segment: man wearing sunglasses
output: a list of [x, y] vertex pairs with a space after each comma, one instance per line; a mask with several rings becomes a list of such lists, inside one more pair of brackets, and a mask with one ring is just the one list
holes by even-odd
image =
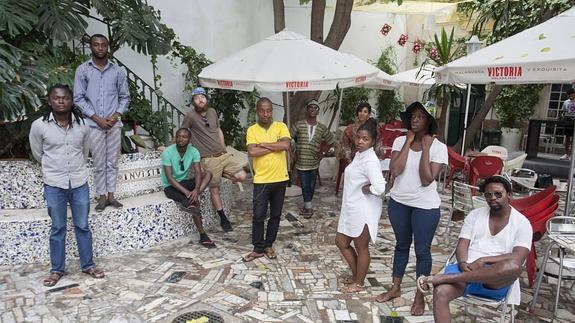
[[220, 218], [220, 224], [224, 232], [234, 231], [223, 209], [223, 205], [220, 193], [220, 188], [221, 178], [225, 177], [234, 181], [243, 181], [247, 178], [242, 166], [234, 156], [226, 151], [223, 132], [220, 128], [219, 119], [216, 110], [209, 106], [208, 97], [204, 88], [199, 87], [192, 90], [192, 101], [193, 109], [187, 113], [182, 124], [182, 128], [188, 128], [192, 133], [191, 144], [198, 149], [201, 157], [201, 165], [203, 170], [212, 174], [212, 178], [209, 187], [212, 203]]
[[498, 301], [507, 297], [508, 304], [519, 304], [521, 295], [518, 278], [522, 271], [522, 267], [530, 250], [532, 239], [532, 227], [527, 219], [510, 205], [511, 184], [507, 179], [501, 176], [493, 176], [486, 179], [484, 183], [480, 188], [486, 200], [488, 207], [472, 210], [466, 218], [460, 233], [456, 251], [457, 264], [451, 264], [446, 267], [443, 274], [428, 277], [422, 276], [417, 279], [417, 286], [422, 292], [430, 291], [433, 285], [433, 304], [434, 318], [436, 322], [450, 322], [449, 302], [461, 296], [473, 295]]
[[313, 210], [312, 201], [315, 189], [316, 177], [321, 160], [325, 151], [322, 151], [322, 142], [326, 145], [325, 149], [331, 148], [335, 143], [334, 137], [327, 127], [317, 121], [317, 116], [320, 108], [317, 100], [311, 100], [306, 106], [306, 119], [297, 122], [290, 128], [290, 133], [296, 145], [295, 167], [298, 173], [304, 202], [304, 206], [300, 210], [300, 214], [305, 218], [311, 218], [314, 212]]
[[190, 140], [191, 134], [189, 129], [185, 128], [181, 128], [176, 133], [176, 143], [166, 148], [163, 152], [161, 156], [162, 163], [161, 174], [165, 195], [176, 202], [186, 211], [191, 213], [193, 221], [200, 235], [199, 243], [207, 248], [212, 248], [216, 246], [204, 231], [199, 204], [199, 195], [206, 189], [211, 178], [211, 174], [208, 172], [202, 173], [200, 166], [200, 154], [197, 149], [190, 144]]

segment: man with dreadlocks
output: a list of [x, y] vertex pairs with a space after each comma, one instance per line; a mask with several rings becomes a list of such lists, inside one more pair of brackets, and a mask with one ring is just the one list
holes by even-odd
[[74, 87], [74, 102], [83, 112], [90, 130], [90, 148], [93, 160], [94, 174], [94, 184], [96, 192], [99, 196], [99, 200], [95, 208], [96, 212], [101, 212], [109, 205], [120, 209], [122, 204], [113, 197], [116, 187], [118, 171], [118, 161], [121, 144], [122, 115], [129, 105], [130, 96], [126, 73], [125, 69], [107, 59], [108, 49], [108, 39], [102, 34], [93, 34], [90, 39], [90, 47], [92, 54], [92, 58], [79, 66], [76, 71]]
[[44, 285], [50, 287], [56, 285], [65, 272], [65, 247], [67, 228], [67, 204], [71, 207], [72, 217], [82, 272], [94, 278], [104, 278], [104, 272], [96, 267], [93, 260], [92, 239], [92, 234], [88, 223], [89, 203], [88, 171], [86, 165], [89, 148], [89, 131], [82, 118], [79, 110], [73, 106], [71, 89], [65, 85], [58, 84], [51, 87], [48, 91], [48, 111], [40, 118], [34, 121], [31, 127], [29, 138], [31, 149], [34, 157], [41, 165], [44, 184], [44, 196], [47, 204], [48, 214], [52, 220], [50, 238], [51, 274], [44, 281]]

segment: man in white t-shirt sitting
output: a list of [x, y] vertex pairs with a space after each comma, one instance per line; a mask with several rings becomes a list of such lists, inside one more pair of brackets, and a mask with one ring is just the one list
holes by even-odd
[[489, 206], [471, 211], [465, 220], [459, 236], [456, 252], [457, 263], [448, 265], [443, 274], [428, 277], [422, 276], [417, 279], [417, 286], [422, 291], [430, 291], [430, 284], [434, 286], [433, 291], [433, 309], [435, 322], [450, 322], [449, 302], [461, 296], [473, 295], [496, 300], [500, 300], [506, 297], [509, 291], [508, 304], [520, 304], [520, 288], [518, 278], [522, 271], [523, 264], [530, 250], [532, 239], [532, 228], [529, 221], [509, 204], [511, 192], [511, 183], [502, 176], [493, 176], [485, 180], [480, 188]]

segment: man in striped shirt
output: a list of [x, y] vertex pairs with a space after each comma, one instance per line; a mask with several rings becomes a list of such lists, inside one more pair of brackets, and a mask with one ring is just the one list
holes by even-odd
[[293, 125], [290, 130], [291, 135], [296, 144], [296, 162], [295, 166], [298, 172], [301, 185], [304, 202], [304, 207], [300, 210], [300, 214], [306, 218], [311, 218], [313, 214], [313, 210], [312, 201], [315, 188], [315, 184], [317, 173], [322, 157], [326, 150], [331, 148], [335, 143], [334, 137], [327, 127], [317, 121], [317, 116], [319, 112], [319, 103], [315, 100], [311, 100], [306, 106], [306, 119], [299, 121]]

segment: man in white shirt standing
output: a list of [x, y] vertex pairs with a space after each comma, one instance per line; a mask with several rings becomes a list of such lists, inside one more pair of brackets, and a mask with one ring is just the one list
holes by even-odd
[[522, 266], [530, 250], [532, 239], [532, 228], [529, 221], [509, 204], [511, 189], [511, 183], [502, 176], [493, 176], [485, 180], [481, 189], [489, 206], [471, 211], [466, 218], [460, 233], [456, 251], [457, 263], [448, 265], [443, 274], [428, 277], [422, 276], [417, 279], [417, 287], [422, 291], [430, 291], [430, 284], [434, 285], [433, 292], [433, 306], [434, 318], [436, 322], [450, 322], [449, 302], [463, 295], [474, 295], [495, 300], [500, 300], [506, 297], [509, 291], [508, 304], [520, 304], [520, 287], [517, 279], [522, 271]]

